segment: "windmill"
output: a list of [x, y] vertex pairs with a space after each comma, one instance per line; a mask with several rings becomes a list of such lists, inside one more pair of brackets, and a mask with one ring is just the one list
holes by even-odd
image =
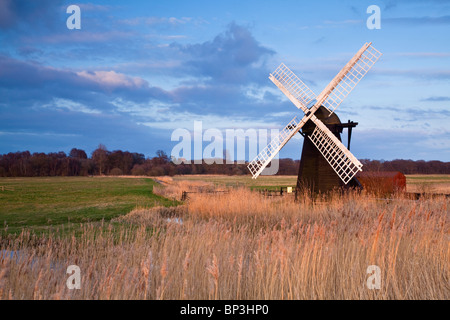
[[297, 108], [302, 110], [305, 114], [302, 119], [293, 118], [285, 127], [247, 166], [255, 180], [275, 156], [296, 133], [300, 132], [305, 138], [302, 153], [297, 184], [297, 190], [306, 181], [313, 191], [327, 191], [332, 186], [346, 185], [353, 181], [356, 174], [362, 170], [362, 164], [342, 143], [339, 134], [344, 126], [350, 129], [348, 147], [350, 143], [351, 128], [358, 124], [350, 121], [346, 124], [342, 124], [334, 112], [346, 97], [371, 68], [382, 54], [367, 42], [342, 69], [321, 93], [317, 96], [287, 67], [283, 63], [268, 77], [291, 101]]

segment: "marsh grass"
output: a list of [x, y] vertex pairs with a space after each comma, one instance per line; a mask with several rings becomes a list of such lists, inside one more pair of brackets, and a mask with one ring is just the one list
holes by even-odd
[[[306, 195], [296, 202], [290, 197], [268, 197], [245, 188], [237, 188], [221, 194], [196, 193], [184, 205], [173, 208], [136, 209], [105, 224], [102, 228], [90, 223], [82, 224], [82, 233], [68, 237], [52, 236], [38, 237], [26, 231], [2, 239], [0, 255], [0, 299], [6, 299], [450, 299], [449, 274], [449, 198], [437, 197], [415, 201], [399, 196], [389, 201], [376, 200], [373, 196], [362, 193], [336, 194], [314, 200]], [[81, 268], [81, 290], [69, 290], [66, 286], [66, 267], [74, 263]], [[368, 265], [378, 265], [381, 270], [381, 289], [369, 290], [365, 284], [369, 276], [366, 272]], [[175, 185], [168, 193], [178, 194]]]

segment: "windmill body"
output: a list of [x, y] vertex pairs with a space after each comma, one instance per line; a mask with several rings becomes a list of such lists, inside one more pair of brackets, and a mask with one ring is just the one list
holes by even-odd
[[[306, 188], [315, 193], [324, 193], [333, 189], [337, 186], [342, 186], [342, 181], [336, 173], [309, 138], [309, 137], [314, 131], [315, 125], [312, 121], [308, 121], [301, 130], [301, 134], [305, 138], [303, 144], [297, 182], [296, 195], [299, 190]], [[324, 107], [320, 107], [315, 113], [318, 119], [324, 123], [327, 127], [336, 137], [340, 142], [342, 130], [341, 122], [338, 116], [334, 113], [330, 116], [326, 109]]]
[[[352, 180], [358, 171], [362, 171], [362, 165], [358, 160], [342, 143], [340, 137], [342, 130], [342, 124], [334, 112], [345, 98], [379, 58], [382, 54], [370, 45], [372, 43], [366, 43], [343, 68], [323, 91], [317, 96], [288, 68], [283, 63], [268, 77], [291, 101], [294, 105], [305, 113], [302, 119], [295, 118], [280, 132], [279, 136], [272, 140], [248, 166], [253, 178], [256, 179], [279, 151], [301, 129], [305, 139], [302, 155], [303, 164], [300, 165], [298, 186], [302, 183], [309, 181], [312, 188], [320, 181], [325, 181], [323, 188], [328, 189], [327, 185], [336, 185], [337, 181], [346, 185]], [[352, 127], [349, 125], [349, 134]]]

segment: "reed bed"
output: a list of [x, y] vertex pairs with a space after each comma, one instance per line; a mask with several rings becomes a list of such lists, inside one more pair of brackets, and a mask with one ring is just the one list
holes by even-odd
[[[193, 194], [185, 204], [174, 208], [139, 209], [103, 225], [84, 224], [81, 231], [69, 237], [51, 236], [39, 237], [26, 231], [18, 236], [9, 236], [1, 238], [0, 265], [0, 299], [450, 299], [449, 198], [441, 197], [413, 201], [400, 196], [390, 201], [380, 201], [367, 194], [335, 194], [325, 199], [313, 199], [305, 195], [300, 202], [294, 202], [292, 197], [268, 197], [246, 189], [230, 189], [228, 193], [214, 194]], [[81, 289], [69, 290], [66, 286], [68, 265], [79, 265], [81, 272]], [[381, 269], [381, 289], [369, 289], [366, 284], [368, 278], [367, 269], [372, 264]]]
[[202, 181], [187, 181], [183, 180], [179, 181], [175, 181], [170, 177], [159, 177], [155, 180], [161, 184], [153, 187], [153, 193], [157, 194], [173, 200], [181, 200], [183, 192], [210, 192], [215, 190], [214, 184], [210, 182]]

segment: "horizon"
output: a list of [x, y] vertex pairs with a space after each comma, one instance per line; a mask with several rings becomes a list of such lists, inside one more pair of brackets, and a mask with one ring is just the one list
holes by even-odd
[[[82, 149], [90, 156], [100, 143], [112, 150], [130, 150], [152, 158], [161, 149], [169, 155], [178, 141], [171, 141], [171, 135], [178, 128], [194, 133], [194, 121], [202, 121], [203, 130], [216, 129], [222, 133], [229, 129], [281, 130], [299, 112], [267, 77], [283, 62], [318, 95], [365, 42], [370, 42], [384, 54], [335, 112], [343, 122], [351, 120], [359, 123], [352, 133], [351, 152], [359, 159], [383, 160], [450, 161], [450, 130], [446, 124], [450, 118], [450, 43], [440, 40], [450, 34], [450, 3], [436, 0], [423, 3], [419, 1], [323, 1], [308, 3], [293, 1], [260, 3], [256, 1], [194, 2], [173, 1], [169, 3], [138, 1], [128, 4], [122, 1], [22, 1], [0, 0], [0, 154], [24, 151], [48, 153], [62, 151], [68, 154], [72, 148]], [[279, 159], [300, 160], [303, 138], [297, 134], [280, 152]], [[379, 5], [381, 12], [381, 29], [368, 29], [366, 25], [369, 5]], [[65, 10], [75, 3], [81, 10], [81, 29], [68, 29], [67, 20], [72, 15]], [[342, 134], [342, 140], [346, 146], [347, 134]], [[210, 143], [203, 141], [203, 149]]]
[[[76, 149], [80, 151], [85, 151], [88, 159], [92, 159], [92, 155], [95, 149], [91, 152], [87, 152], [80, 148], [74, 147], [67, 151], [61, 150], [46, 152], [32, 152], [28, 150], [20, 150], [13, 152], [4, 153], [0, 155], [1, 156], [7, 155], [9, 153], [15, 153], [30, 152], [31, 155], [35, 154], [43, 153], [47, 155], [52, 154], [56, 154], [61, 152], [65, 153], [66, 157], [70, 157], [70, 152], [72, 149]], [[386, 162], [401, 161], [426, 162], [435, 162], [450, 163], [450, 161], [444, 161], [436, 159], [432, 160], [416, 159], [418, 160], [410, 159], [400, 159], [402, 158], [386, 160], [388, 159], [383, 159], [360, 158], [360, 160], [365, 161], [365, 160], [372, 161]], [[146, 155], [138, 151], [117, 149], [111, 150], [106, 147], [106, 152], [113, 153], [119, 151], [124, 152], [128, 152], [132, 154], [137, 154], [144, 155], [144, 158], [147, 159], [157, 158], [158, 156], [157, 152], [162, 151], [172, 160], [170, 155], [163, 150], [155, 150], [154, 155]], [[243, 164], [239, 162], [243, 160], [233, 160], [233, 163], [227, 163], [226, 160], [228, 161], [227, 155], [223, 155], [223, 157], [217, 157], [197, 159], [191, 159], [191, 164], [201, 164], [193, 161], [200, 160], [206, 162], [204, 163], [212, 162], [211, 160], [219, 159], [224, 161], [223, 164]], [[296, 158], [285, 157], [283, 158], [278, 158], [278, 160], [289, 160], [296, 161], [300, 162], [300, 158], [296, 159]], [[245, 163], [249, 162], [248, 158], [245, 162]], [[179, 159], [187, 160], [183, 158], [179, 158]]]

